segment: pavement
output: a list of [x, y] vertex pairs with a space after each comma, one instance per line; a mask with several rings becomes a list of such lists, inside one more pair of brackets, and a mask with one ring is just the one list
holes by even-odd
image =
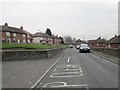
[[93, 51], [90, 52], [95, 55], [105, 59], [117, 64], [120, 64], [119, 60], [120, 58], [110, 55], [100, 52], [91, 50]]
[[3, 61], [2, 64], [2, 87], [5, 88], [30, 88], [32, 84], [33, 85], [48, 69], [60, 56], [64, 54], [65, 51], [63, 51], [61, 52], [55, 56], [51, 58], [47, 59], [39, 59], [23, 60], [17, 60], [17, 57], [16, 60], [12, 61]]

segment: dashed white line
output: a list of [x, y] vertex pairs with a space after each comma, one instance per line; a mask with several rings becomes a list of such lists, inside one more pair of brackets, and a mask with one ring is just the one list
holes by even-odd
[[70, 57], [68, 57], [67, 63], [71, 62], [70, 61]]

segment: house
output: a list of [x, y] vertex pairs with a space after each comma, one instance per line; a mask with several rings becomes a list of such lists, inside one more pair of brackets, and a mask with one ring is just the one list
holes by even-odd
[[55, 35], [51, 36], [47, 35], [46, 33], [38, 32], [34, 34], [33, 33], [32, 39], [33, 37], [33, 43], [37, 43], [50, 44], [60, 44], [61, 39], [57, 36], [53, 36]]
[[108, 40], [107, 44], [108, 46], [108, 48], [120, 48], [120, 35], [117, 36], [116, 34], [115, 36]]
[[86, 42], [79, 39], [75, 41], [75, 45], [79, 45], [83, 43], [87, 43]]
[[107, 40], [103, 39], [100, 37], [95, 40], [88, 40], [88, 45], [91, 47], [105, 47], [106, 45]]
[[46, 43], [50, 44], [51, 42], [50, 36], [44, 33], [40, 32], [35, 32], [37, 33], [33, 34], [32, 39], [33, 37], [33, 43]]
[[2, 42], [14, 43], [12, 42], [17, 43], [27, 43], [28, 37], [27, 39], [28, 35], [25, 31], [24, 31], [22, 26], [19, 28], [8, 26], [8, 23], [4, 23], [6, 24], [0, 26], [1, 28], [0, 32], [2, 32]]
[[29, 32], [23, 29], [22, 25], [21, 27], [21, 31], [22, 29], [27, 35], [27, 43], [32, 43], [32, 34]]

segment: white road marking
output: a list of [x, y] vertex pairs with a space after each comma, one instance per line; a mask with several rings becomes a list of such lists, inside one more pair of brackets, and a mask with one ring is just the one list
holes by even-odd
[[67, 64], [61, 64], [63, 65], [58, 65], [57, 68], [76, 68], [81, 66], [79, 65]]
[[82, 71], [81, 67], [80, 66], [79, 69], [81, 73]]
[[54, 75], [50, 75], [51, 78], [63, 78], [67, 77], [65, 78], [74, 77], [80, 77], [84, 75], [81, 73], [80, 73], [78, 74], [74, 75], [76, 74], [72, 75], [71, 74], [69, 75], [59, 75], [58, 73], [59, 76]]
[[[64, 84], [62, 86], [66, 86], [68, 84], [64, 82], [49, 82], [51, 83], [47, 83], [43, 86], [43, 88], [48, 86], [46, 85], [54, 84]], [[56, 85], [56, 86], [60, 86], [62, 85]], [[52, 87], [51, 85], [50, 87]], [[54, 85], [53, 85], [53, 86], [54, 86]]]
[[71, 62], [70, 61], [70, 57], [68, 57], [67, 63]]
[[54, 86], [50, 86], [53, 88], [57, 88], [64, 87], [86, 87], [87, 89], [87, 84], [83, 84], [79, 85], [60, 85], [56, 86], [58, 85]]
[[[66, 82], [50, 82], [50, 83], [47, 83], [43, 86], [44, 89], [45, 87], [51, 87], [51, 88], [60, 88], [60, 87], [85, 87], [87, 89], [88, 88], [88, 85], [87, 84], [80, 84], [78, 85], [78, 84], [75, 84], [75, 85], [67, 85], [67, 83]], [[62, 85], [54, 85], [54, 84], [62, 84]], [[53, 85], [52, 84], [53, 84]]]
[[[83, 76], [83, 73], [81, 72], [83, 72], [80, 66], [80, 65], [66, 64], [62, 65], [58, 65], [56, 69], [54, 69], [54, 73], [51, 73], [50, 77], [55, 78], [59, 78], [72, 77], [78, 77]], [[68, 60], [69, 60], [69, 59], [68, 58]], [[56, 72], [57, 71], [59, 72]], [[69, 71], [69, 72], [68, 73], [68, 71]]]
[[41, 77], [37, 80], [38, 81], [33, 84], [35, 85], [32, 85], [31, 89], [35, 88], [45, 76], [55, 65], [56, 63], [57, 65], [57, 62], [61, 59], [61, 55], [54, 64], [53, 62], [53, 64]]
[[52, 73], [50, 74], [55, 75], [66, 74], [81, 74], [81, 72], [61, 72], [59, 73]]

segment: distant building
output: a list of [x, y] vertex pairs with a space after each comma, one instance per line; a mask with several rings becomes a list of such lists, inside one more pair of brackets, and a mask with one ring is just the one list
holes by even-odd
[[115, 36], [108, 40], [107, 44], [108, 46], [106, 47], [111, 48], [120, 48], [120, 35], [117, 36], [116, 34]]
[[88, 40], [88, 43], [90, 47], [106, 47], [107, 40], [103, 39], [100, 37], [95, 40]]
[[37, 43], [50, 44], [60, 44], [61, 40], [58, 36], [50, 36], [45, 33], [40, 32], [36, 32], [38, 33], [33, 34], [32, 40], [33, 38], [33, 43]]
[[86, 42], [79, 39], [75, 41], [75, 45], [79, 45], [83, 43], [87, 43]]

